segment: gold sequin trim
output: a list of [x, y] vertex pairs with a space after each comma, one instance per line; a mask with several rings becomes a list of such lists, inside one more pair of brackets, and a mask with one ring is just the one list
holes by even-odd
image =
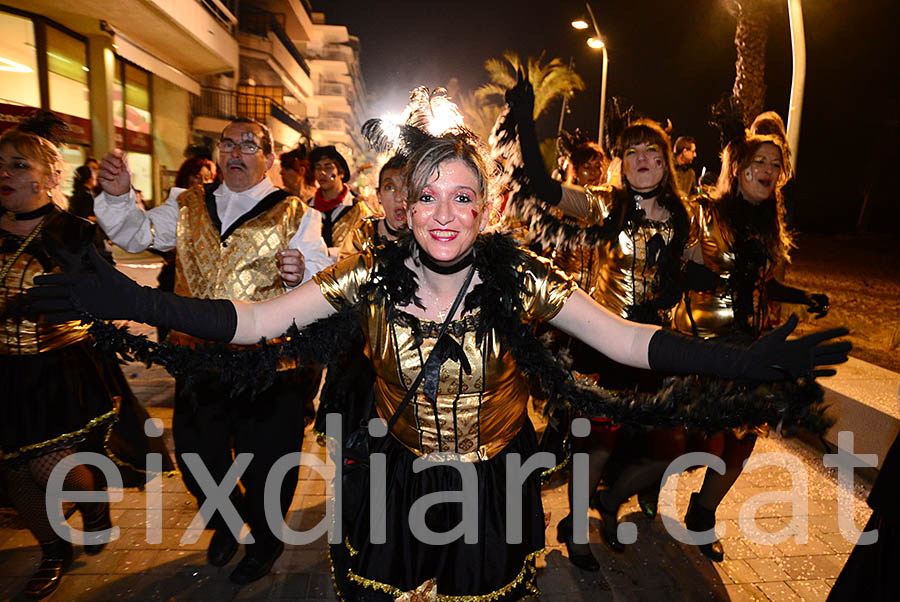
[[159, 474], [164, 477], [170, 477], [181, 476], [180, 470], [163, 471], [159, 473], [153, 472], [153, 473], [143, 468], [138, 467], [126, 461], [121, 459], [110, 449], [108, 444], [112, 434], [112, 430], [110, 427], [107, 432], [104, 442], [104, 449], [105, 455], [111, 459], [116, 465], [124, 467], [141, 474]]
[[353, 548], [349, 541], [349, 537], [347, 536], [344, 540], [345, 547], [346, 547], [351, 557], [357, 555], [358, 551]]
[[[540, 591], [535, 582], [537, 568], [534, 565], [534, 560], [548, 551], [544, 548], [527, 555], [524, 560], [522, 568], [515, 579], [501, 588], [487, 594], [454, 596], [438, 594], [436, 599], [440, 602], [486, 602], [499, 600], [511, 592], [520, 585], [524, 584], [526, 590], [533, 596], [540, 596]], [[364, 587], [383, 592], [396, 598], [405, 592], [391, 585], [368, 579], [357, 575], [350, 569], [347, 574], [349, 579]]]
[[114, 408], [108, 412], [89, 421], [86, 426], [76, 431], [64, 434], [43, 442], [25, 446], [13, 452], [0, 455], [0, 461], [6, 461], [35, 450], [56, 445], [69, 439], [83, 436], [92, 430], [109, 422], [115, 417], [117, 412]]
[[559, 471], [560, 471], [567, 467], [570, 463], [571, 455], [567, 455], [565, 459], [559, 464], [551, 468], [544, 471], [540, 474], [540, 478], [543, 480], [547, 479]]

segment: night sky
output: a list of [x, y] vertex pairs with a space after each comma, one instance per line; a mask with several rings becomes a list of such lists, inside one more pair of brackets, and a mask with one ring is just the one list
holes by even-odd
[[[845, 231], [854, 229], [864, 196], [868, 190], [870, 212], [866, 229], [899, 235], [900, 203], [894, 178], [900, 164], [900, 96], [897, 91], [900, 38], [896, 30], [898, 8], [892, 0], [815, 0], [803, 2], [807, 47], [807, 75], [798, 164], [796, 225], [802, 230]], [[582, 1], [531, 2], [462, 0], [454, 2], [387, 0], [313, 0], [313, 9], [324, 12], [328, 23], [343, 24], [360, 39], [362, 69], [368, 91], [375, 96], [370, 105], [373, 115], [399, 112], [405, 105], [409, 90], [419, 85], [436, 87], [458, 77], [461, 89], [471, 91], [489, 80], [482, 63], [510, 49], [521, 56], [574, 57], [576, 69], [588, 86], [571, 101], [565, 127], [596, 132], [599, 109], [601, 53], [585, 46], [586, 33], [571, 29], [570, 20], [585, 13]], [[672, 119], [675, 135], [690, 134], [698, 140], [697, 169], [718, 170], [718, 135], [708, 124], [708, 107], [733, 87], [735, 52], [733, 41], [735, 22], [719, 0], [594, 2], [592, 6], [609, 52], [608, 96], [621, 96], [642, 113], [658, 120]], [[772, 0], [767, 57], [767, 106], [787, 118], [791, 73], [791, 49], [786, 0]], [[558, 103], [537, 123], [541, 137], [555, 134], [560, 108]]]

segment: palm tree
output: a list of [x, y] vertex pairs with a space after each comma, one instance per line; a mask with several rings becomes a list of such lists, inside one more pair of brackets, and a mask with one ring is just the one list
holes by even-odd
[[454, 100], [465, 119], [465, 126], [476, 134], [480, 140], [487, 141], [496, 120], [502, 109], [501, 105], [493, 101], [486, 101], [478, 99], [474, 93], [465, 93], [460, 90], [457, 78], [453, 77], [448, 83], [446, 87], [450, 96]]
[[765, 78], [766, 50], [769, 18], [768, 7], [768, 0], [723, 0], [724, 5], [737, 20], [736, 30], [734, 39], [737, 53], [736, 74], [732, 93], [740, 102], [743, 109], [743, 118], [746, 126], [764, 109], [766, 90]]
[[[559, 58], [554, 58], [544, 64], [544, 52], [538, 57], [528, 57], [527, 62], [528, 77], [534, 87], [535, 99], [534, 118], [536, 119], [545, 112], [553, 101], [575, 90], [582, 90], [586, 87], [583, 79], [571, 68]], [[510, 51], [506, 51], [502, 59], [490, 59], [485, 62], [485, 67], [492, 81], [481, 86], [475, 93], [475, 99], [483, 102], [487, 102], [499, 96], [501, 103], [506, 90], [516, 84], [516, 72], [523, 65], [519, 57]]]

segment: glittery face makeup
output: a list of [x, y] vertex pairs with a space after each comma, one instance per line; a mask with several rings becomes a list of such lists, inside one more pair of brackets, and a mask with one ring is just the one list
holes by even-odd
[[771, 197], [774, 193], [782, 173], [782, 159], [780, 151], [776, 145], [769, 143], [764, 143], [757, 150], [751, 159], [749, 165], [742, 171], [743, 178], [739, 180], [740, 191], [743, 197], [753, 204], [757, 204]]
[[666, 160], [662, 148], [657, 144], [645, 142], [630, 147], [625, 150], [623, 160], [623, 171], [632, 188], [636, 191], [648, 191], [659, 185], [663, 178], [665, 171]]
[[462, 160], [454, 159], [440, 164], [436, 173], [420, 193], [408, 213], [409, 224], [416, 239], [429, 256], [437, 262], [451, 264], [468, 253], [486, 219], [484, 200], [478, 196], [479, 180], [472, 168]]
[[576, 178], [576, 183], [581, 186], [595, 186], [601, 184], [604, 175], [603, 162], [600, 157], [596, 157], [578, 166], [577, 165]]
[[31, 158], [16, 150], [12, 144], [4, 144], [0, 149], [0, 202], [5, 209], [18, 212], [30, 211], [46, 203], [47, 198], [45, 191], [49, 189], [50, 183], [42, 163]]

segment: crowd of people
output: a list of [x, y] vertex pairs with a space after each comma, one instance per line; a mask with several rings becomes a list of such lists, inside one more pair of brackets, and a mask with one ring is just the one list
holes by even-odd
[[[265, 124], [237, 118], [220, 133], [215, 160], [187, 157], [165, 202], [149, 209], [139, 205], [124, 152], [115, 150], [77, 171], [69, 212], [58, 207], [61, 158], [48, 132], [23, 126], [0, 136], [2, 354], [0, 368], [15, 390], [2, 406], [0, 464], [12, 502], [43, 549], [40, 567], [26, 586], [26, 595], [39, 599], [54, 591], [72, 559], [72, 546], [50, 526], [43, 497], [49, 472], [74, 451], [93, 448], [114, 456], [105, 433], [135, 422], [122, 414], [125, 383], [110, 349], [126, 353], [125, 343], [90, 346], [104, 320], [135, 320], [163, 328], [153, 357], [175, 373], [174, 453], [184, 484], [201, 505], [207, 500], [199, 471], [220, 484], [241, 452], [254, 454], [230, 497], [251, 536], [229, 580], [244, 585], [267, 575], [285, 546], [266, 513], [266, 480], [279, 458], [299, 451], [327, 363], [314, 430], [326, 442], [326, 414], [342, 415], [341, 441], [354, 440], [385, 459], [381, 500], [343, 484], [355, 507], [329, 548], [335, 587], [342, 600], [391, 600], [414, 593], [438, 599], [516, 600], [538, 593], [536, 559], [545, 547], [540, 471], [534, 468], [515, 482], [514, 460], [552, 449], [550, 469], [569, 469], [569, 511], [556, 530], [571, 562], [586, 572], [601, 568], [586, 541], [588, 502], [601, 516], [603, 541], [617, 553], [630, 543], [619, 540], [617, 510], [633, 494], [652, 518], [665, 467], [685, 451], [706, 451], [725, 459], [725, 474], [708, 471], [701, 490], [693, 494], [684, 523], [695, 532], [714, 527], [716, 508], [736, 479], [757, 438], [785, 405], [815, 405], [797, 384], [834, 371], [827, 366], [845, 361], [850, 345], [836, 340], [842, 329], [788, 339], [797, 319], [780, 324], [774, 303], [800, 303], [817, 315], [828, 311], [827, 297], [788, 287], [780, 279], [792, 245], [781, 190], [791, 173], [783, 129], [734, 130], [724, 149], [718, 183], [704, 188], [692, 168], [697, 143], [684, 135], [673, 145], [667, 131], [651, 119], [634, 119], [615, 134], [612, 148], [569, 136], [561, 168], [553, 177], [543, 162], [533, 124], [534, 94], [525, 73], [508, 93], [491, 152], [458, 122], [437, 131], [411, 118], [388, 143], [370, 123], [363, 129], [375, 148], [387, 155], [378, 175], [378, 214], [350, 187], [352, 168], [335, 146], [290, 149], [279, 156], [281, 188], [270, 179], [276, 160], [273, 138]], [[151, 250], [171, 257], [169, 283], [152, 289], [131, 282], [96, 251], [94, 222], [111, 242], [129, 252]], [[213, 566], [226, 566], [240, 549], [236, 527], [216, 512], [206, 526], [214, 531], [206, 555]], [[659, 401], [679, 374], [679, 387], [693, 387], [702, 403], [665, 414]], [[110, 528], [108, 503], [78, 504], [89, 534]], [[88, 466], [74, 464], [66, 475], [66, 489], [103, 489]], [[276, 504], [284, 519], [299, 478], [295, 465], [281, 481]], [[716, 396], [722, 382], [739, 386], [746, 408], [728, 411]], [[545, 405], [551, 419], [540, 443], [528, 414], [528, 401]], [[699, 547], [712, 561], [723, 560], [722, 548], [716, 541]], [[232, 357], [246, 357], [247, 372], [225, 370]], [[100, 541], [84, 546], [88, 554], [102, 551]], [[442, 502], [423, 506], [422, 499], [443, 495]]]

